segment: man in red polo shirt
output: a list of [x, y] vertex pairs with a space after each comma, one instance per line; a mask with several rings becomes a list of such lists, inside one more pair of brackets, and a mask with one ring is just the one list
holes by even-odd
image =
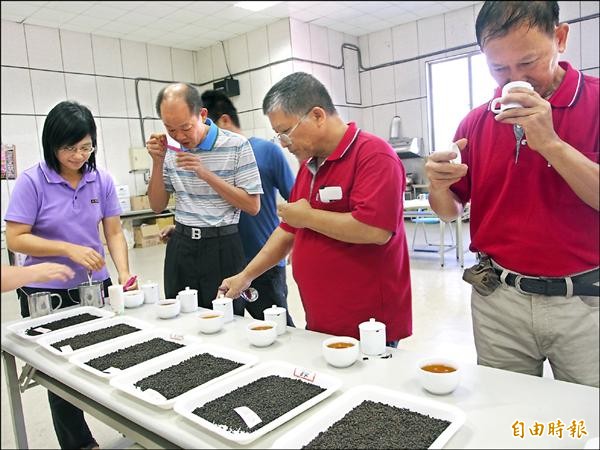
[[[476, 21], [476, 35], [491, 72], [499, 86], [518, 80], [530, 82], [535, 91], [515, 87], [501, 99], [502, 103], [516, 102], [523, 107], [505, 110], [497, 115], [485, 104], [471, 111], [461, 123], [455, 136], [464, 164], [450, 164], [454, 152], [435, 152], [428, 160], [425, 168], [430, 181], [430, 202], [433, 209], [446, 220], [456, 217], [466, 202], [471, 201], [471, 250], [480, 253], [480, 264], [465, 271], [464, 279], [474, 284], [471, 301], [474, 335], [479, 364], [538, 376], [542, 376], [544, 360], [548, 359], [556, 379], [595, 386], [599, 386], [599, 306], [598, 289], [600, 180], [599, 173], [599, 79], [581, 73], [565, 62], [558, 62], [559, 54], [565, 51], [569, 26], [558, 21], [558, 2], [488, 2], [484, 3]], [[502, 96], [498, 88], [495, 97]]]
[[287, 148], [302, 163], [288, 203], [279, 205], [278, 210], [282, 223], [273, 233], [263, 248], [240, 274], [224, 280], [220, 290], [233, 299], [256, 278], [288, 254], [293, 247], [292, 260], [293, 272], [306, 313], [307, 329], [337, 335], [359, 337], [358, 324], [373, 318], [386, 325], [388, 345], [396, 346], [399, 339], [409, 336], [412, 332], [411, 293], [408, 252], [403, 220], [404, 169], [398, 157], [384, 140], [360, 130], [354, 123], [345, 124], [338, 114], [325, 87], [311, 75], [304, 73], [292, 73], [273, 86], [263, 100], [263, 112], [267, 114], [282, 146]]

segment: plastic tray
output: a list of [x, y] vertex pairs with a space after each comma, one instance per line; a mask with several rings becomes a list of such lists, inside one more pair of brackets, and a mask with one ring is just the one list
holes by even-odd
[[[176, 352], [172, 352], [141, 364], [121, 375], [114, 377], [109, 381], [112, 386], [126, 393], [153, 405], [165, 409], [170, 409], [177, 400], [191, 394], [195, 393], [209, 385], [249, 368], [258, 363], [258, 357], [253, 355], [232, 350], [220, 346], [204, 344], [190, 346]], [[176, 365], [189, 358], [203, 353], [207, 353], [217, 357], [225, 358], [243, 364], [243, 365], [231, 371], [194, 388], [176, 397], [168, 399], [157, 393], [144, 391], [135, 386], [136, 382], [169, 367]]]
[[[82, 351], [92, 349], [105, 343], [113, 340], [122, 338], [149, 328], [155, 326], [151, 324], [135, 318], [124, 316], [109, 318], [102, 321], [96, 321], [86, 322], [82, 324], [67, 328], [61, 331], [58, 330], [49, 336], [45, 335], [36, 341], [41, 347], [54, 354], [67, 358]], [[51, 344], [70, 338], [98, 330], [114, 326], [120, 324], [126, 324], [141, 329], [138, 331], [107, 340], [85, 347], [76, 350], [70, 349], [57, 349]]]
[[[35, 341], [42, 337], [49, 336], [63, 331], [72, 327], [67, 327], [57, 330], [34, 336], [25, 335], [26, 330], [49, 322], [53, 322], [62, 319], [87, 313], [99, 316], [98, 318], [84, 323], [94, 323], [99, 320], [103, 320], [115, 316], [114, 312], [107, 309], [102, 309], [89, 306], [77, 306], [66, 309], [61, 309], [51, 314], [31, 319], [27, 318], [7, 326], [7, 330], [15, 334], [19, 337], [29, 341]], [[72, 325], [79, 326], [83, 324]]]
[[[338, 379], [320, 372], [316, 372], [281, 361], [270, 361], [232, 376], [229, 376], [221, 381], [191, 395], [187, 395], [174, 403], [173, 409], [177, 413], [205, 429], [215, 433], [224, 438], [239, 444], [247, 444], [264, 435], [328, 397], [342, 386], [342, 382]], [[326, 389], [323, 392], [284, 414], [277, 419], [250, 433], [237, 431], [231, 431], [208, 421], [192, 413], [196, 408], [263, 377], [274, 375], [295, 379], [301, 379]]]
[[[171, 330], [158, 328], [159, 329], [145, 330], [121, 337], [117, 340], [112, 340], [105, 343], [99, 344], [93, 348], [85, 349], [73, 355], [69, 358], [69, 362], [84, 370], [89, 372], [99, 377], [107, 380], [117, 375], [125, 372], [137, 366], [135, 365], [123, 370], [115, 369], [109, 372], [99, 371], [85, 363], [94, 358], [98, 357], [156, 338], [160, 338], [185, 345], [190, 345], [200, 343], [201, 339], [195, 336], [178, 334]], [[167, 354], [183, 350], [182, 347]], [[161, 355], [149, 360], [157, 359], [165, 355]], [[142, 364], [148, 361], [144, 361]]]
[[456, 407], [437, 401], [406, 394], [393, 390], [370, 385], [361, 385], [351, 389], [290, 431], [276, 440], [271, 448], [276, 449], [299, 449], [311, 442], [317, 435], [345, 416], [348, 412], [366, 400], [378, 402], [401, 408], [407, 408], [412, 411], [450, 422], [450, 424], [432, 444], [429, 448], [434, 449], [441, 449], [465, 422], [465, 415], [463, 411]]

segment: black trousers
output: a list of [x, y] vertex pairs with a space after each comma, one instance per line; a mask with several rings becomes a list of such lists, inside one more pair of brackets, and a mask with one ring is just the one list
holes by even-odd
[[[167, 243], [164, 267], [164, 289], [166, 298], [175, 298], [179, 291], [189, 287], [198, 291], [198, 305], [212, 310], [212, 302], [217, 296], [218, 288], [223, 280], [239, 273], [244, 267], [244, 255], [239, 233], [223, 236], [200, 239], [193, 239], [175, 231]], [[233, 304], [234, 314], [244, 316], [245, 300], [239, 298], [234, 300]]]
[[[48, 398], [54, 427], [58, 442], [62, 449], [69, 449], [90, 448], [98, 446], [85, 420], [83, 411], [52, 392], [48, 391]], [[78, 289], [74, 289], [70, 291], [70, 297], [67, 289], [54, 289], [27, 287], [23, 287], [16, 290], [20, 303], [22, 317], [30, 317], [27, 299], [27, 295], [37, 292], [41, 292], [45, 291], [61, 295], [62, 301], [61, 309], [78, 304], [72, 300], [80, 301]], [[109, 278], [103, 281], [105, 297], [108, 297], [108, 288], [112, 283]], [[52, 299], [53, 307], [57, 306], [54, 296]]]
[[275, 266], [256, 278], [252, 283], [252, 287], [258, 291], [259, 295], [258, 299], [253, 302], [246, 302], [246, 309], [254, 319], [260, 320], [264, 320], [263, 310], [274, 305], [281, 307], [286, 308], [287, 322], [287, 326], [295, 326], [291, 316], [287, 310], [287, 298], [288, 290], [286, 280], [286, 267]]

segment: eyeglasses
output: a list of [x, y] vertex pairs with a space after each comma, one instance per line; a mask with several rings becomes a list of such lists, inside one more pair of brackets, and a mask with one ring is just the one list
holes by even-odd
[[84, 156], [88, 156], [92, 154], [96, 149], [96, 148], [90, 145], [84, 145], [80, 147], [79, 148], [75, 146], [64, 146], [60, 148], [59, 149], [59, 150], [69, 154], [72, 155], [77, 154], [75, 153], [81, 152]]
[[307, 113], [303, 115], [295, 125], [286, 133], [279, 133], [271, 139], [272, 142], [277, 143], [282, 146], [289, 146], [292, 144], [291, 135], [303, 120], [307, 118], [309, 114], [312, 110], [312, 107]]

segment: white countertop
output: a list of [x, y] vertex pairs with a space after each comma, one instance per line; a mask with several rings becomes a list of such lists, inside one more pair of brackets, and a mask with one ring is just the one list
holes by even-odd
[[430, 205], [428, 199], [414, 199], [412, 200], [405, 200], [404, 203], [404, 209], [429, 209]]
[[[450, 404], [462, 409], [466, 415], [466, 421], [444, 448], [583, 448], [587, 439], [599, 436], [599, 390], [596, 388], [529, 376], [463, 363], [461, 367], [461, 384], [454, 393], [444, 396], [436, 396], [428, 393], [421, 388], [415, 375], [417, 361], [426, 356], [404, 350], [390, 350], [393, 358], [360, 360], [349, 368], [337, 369], [328, 365], [321, 355], [321, 343], [328, 335], [291, 328], [270, 347], [262, 348], [251, 347], [244, 335], [244, 327], [251, 319], [237, 317], [216, 335], [202, 335], [194, 324], [197, 313], [180, 314], [177, 318], [166, 320], [157, 319], [154, 311], [155, 305], [145, 305], [138, 308], [125, 310], [125, 315], [135, 317], [177, 332], [202, 336], [202, 342], [224, 346], [258, 356], [261, 362], [272, 360], [286, 361], [314, 371], [323, 371], [342, 380], [343, 387], [326, 400], [250, 444], [243, 447], [203, 430], [170, 410], [161, 410], [115, 389], [107, 382], [70, 364], [67, 359], [50, 353], [36, 344], [17, 337], [5, 328], [13, 322], [1, 324], [2, 350], [14, 355], [32, 366], [170, 441], [180, 446], [190, 448], [269, 448], [276, 439], [352, 387], [361, 384], [372, 384], [397, 390], [401, 392]], [[570, 436], [567, 428], [573, 420], [584, 421], [587, 434], [578, 439]], [[548, 423], [558, 420], [564, 423], [563, 437], [548, 435]], [[524, 423], [525, 435], [523, 439], [513, 436], [513, 425], [516, 421]], [[527, 429], [534, 427], [535, 422], [544, 424], [544, 436], [532, 436]]]

